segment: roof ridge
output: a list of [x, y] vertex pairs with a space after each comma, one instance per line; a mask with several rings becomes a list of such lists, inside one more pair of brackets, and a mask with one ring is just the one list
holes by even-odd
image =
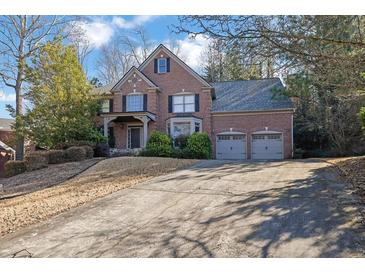
[[213, 83], [219, 83], [236, 82], [253, 81], [271, 80], [277, 79], [281, 81], [282, 80], [278, 77], [267, 77], [269, 78], [253, 79], [249, 79], [233, 80], [226, 80], [222, 81], [208, 82], [212, 84]]

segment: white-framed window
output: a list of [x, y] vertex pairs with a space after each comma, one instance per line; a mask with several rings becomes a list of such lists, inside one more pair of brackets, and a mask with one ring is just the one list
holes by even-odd
[[173, 125], [174, 137], [177, 137], [182, 135], [185, 136], [190, 136], [191, 134], [191, 122], [174, 122]]
[[158, 61], [158, 73], [166, 73], [167, 71], [167, 59], [165, 58], [159, 58]]
[[128, 112], [133, 111], [143, 111], [143, 95], [137, 94], [139, 95], [129, 95], [125, 98], [127, 98], [126, 103], [126, 107]]
[[103, 100], [101, 106], [101, 111], [102, 113], [106, 113], [110, 112], [110, 101], [108, 100]]
[[189, 136], [195, 132], [201, 132], [202, 130], [202, 120], [193, 117], [179, 118], [175, 117], [177, 118], [171, 118], [167, 120], [166, 125], [166, 130], [169, 135], [174, 139], [177, 137], [181, 135]]
[[191, 112], [195, 112], [195, 95], [176, 95], [174, 96], [173, 97], [173, 112], [176, 113]]

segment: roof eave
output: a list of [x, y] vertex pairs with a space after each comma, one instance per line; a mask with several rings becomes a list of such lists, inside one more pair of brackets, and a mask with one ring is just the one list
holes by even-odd
[[223, 111], [211, 111], [212, 115], [217, 114], [225, 114], [242, 113], [249, 113], [266, 112], [270, 113], [273, 112], [294, 112], [295, 110], [295, 108], [282, 108], [280, 109], [270, 109], [252, 110], [241, 110]]

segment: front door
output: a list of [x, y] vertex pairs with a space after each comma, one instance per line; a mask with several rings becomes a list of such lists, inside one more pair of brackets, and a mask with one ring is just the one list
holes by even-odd
[[133, 128], [129, 128], [128, 135], [129, 142], [129, 146], [128, 147], [132, 149], [136, 148], [140, 148], [141, 146], [141, 133], [142, 131], [140, 127], [131, 127]]

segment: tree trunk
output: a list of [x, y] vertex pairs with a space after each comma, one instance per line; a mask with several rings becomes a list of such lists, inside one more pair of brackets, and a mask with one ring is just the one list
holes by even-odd
[[16, 136], [16, 160], [23, 160], [24, 154], [24, 139], [22, 127], [22, 85], [25, 78], [25, 62], [24, 49], [24, 45], [26, 34], [26, 16], [22, 16], [21, 23], [21, 30], [19, 42], [19, 46], [18, 50], [19, 54], [17, 77], [15, 86], [16, 100], [16, 122], [15, 126]]

